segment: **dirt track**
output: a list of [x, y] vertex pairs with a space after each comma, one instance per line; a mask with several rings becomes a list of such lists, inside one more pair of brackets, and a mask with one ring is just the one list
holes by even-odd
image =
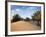
[[27, 31], [36, 30], [40, 30], [40, 27], [39, 27], [35, 25], [31, 25], [33, 24], [28, 22], [22, 21], [17, 21], [19, 22], [15, 22], [11, 24], [11, 31]]

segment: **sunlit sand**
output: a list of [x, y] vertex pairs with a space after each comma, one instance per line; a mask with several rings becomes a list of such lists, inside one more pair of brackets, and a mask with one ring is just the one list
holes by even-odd
[[24, 21], [20, 21], [12, 23], [11, 24], [11, 31], [14, 31], [12, 32], [17, 31], [29, 31], [36, 30], [40, 30], [40, 27], [36, 25], [34, 25], [31, 23]]

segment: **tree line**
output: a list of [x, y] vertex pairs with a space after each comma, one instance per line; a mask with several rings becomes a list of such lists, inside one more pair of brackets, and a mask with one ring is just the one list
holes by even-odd
[[16, 15], [14, 15], [12, 20], [11, 21], [11, 22], [15, 22], [23, 20], [28, 21], [30, 21], [30, 18], [26, 17], [26, 19], [21, 18], [17, 13]]
[[[38, 11], [34, 13], [32, 17], [32, 21], [35, 21], [33, 22], [37, 21], [37, 25], [40, 26], [41, 26], [41, 11]], [[16, 15], [14, 15], [12, 20], [11, 21], [12, 23], [15, 22], [23, 20], [26, 21], [30, 21], [31, 19], [27, 17], [26, 18], [26, 19], [21, 18], [17, 13]]]

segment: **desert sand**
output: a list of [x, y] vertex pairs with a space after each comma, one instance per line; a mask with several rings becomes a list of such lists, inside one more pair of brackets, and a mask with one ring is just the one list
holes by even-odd
[[11, 31], [14, 31], [12, 32], [17, 31], [29, 31], [36, 30], [40, 30], [40, 27], [36, 25], [34, 25], [31, 23], [24, 21], [20, 21], [12, 23], [11, 24]]

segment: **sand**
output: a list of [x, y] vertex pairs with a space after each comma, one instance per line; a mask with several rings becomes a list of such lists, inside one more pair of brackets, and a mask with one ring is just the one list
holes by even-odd
[[11, 24], [11, 31], [14, 31], [12, 32], [17, 31], [29, 31], [36, 30], [40, 30], [40, 27], [36, 25], [34, 25], [31, 23], [24, 21], [17, 21], [19, 22], [15, 22]]

